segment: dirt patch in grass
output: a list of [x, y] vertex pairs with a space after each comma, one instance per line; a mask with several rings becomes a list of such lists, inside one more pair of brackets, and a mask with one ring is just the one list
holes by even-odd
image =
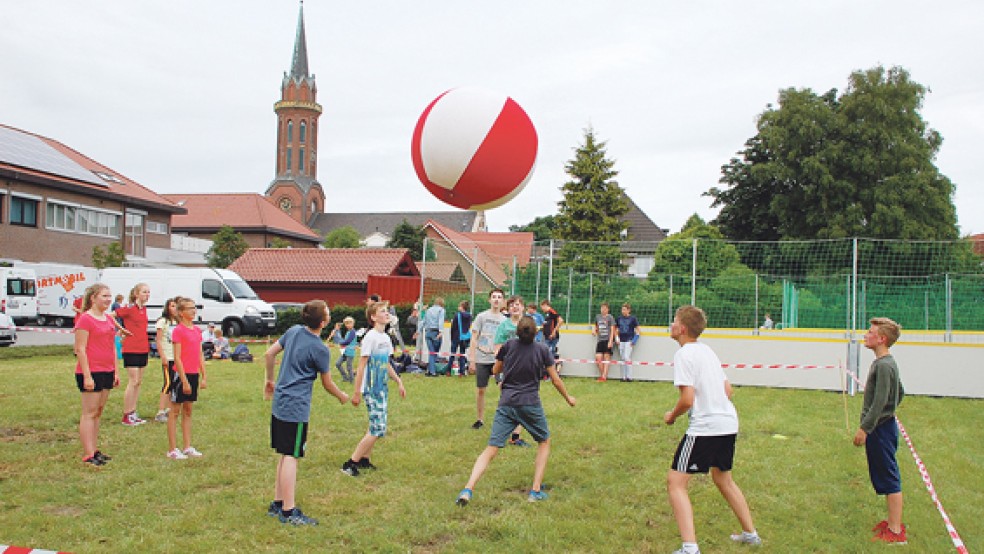
[[0, 443], [18, 443], [22, 442], [43, 443], [57, 443], [73, 441], [77, 439], [77, 435], [60, 430], [48, 429], [36, 429], [28, 427], [0, 427]]

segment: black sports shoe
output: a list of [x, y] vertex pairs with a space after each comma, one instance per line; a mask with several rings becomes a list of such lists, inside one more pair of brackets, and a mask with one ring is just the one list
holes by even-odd
[[471, 428], [476, 430], [481, 428], [485, 425], [484, 424], [482, 420], [477, 420], [472, 424]]
[[98, 459], [104, 463], [104, 464], [109, 461], [113, 458], [97, 450], [94, 454], [93, 457]]
[[94, 455], [93, 456], [83, 459], [83, 463], [89, 464], [93, 466], [98, 467], [105, 465], [107, 463], [102, 460]]
[[366, 469], [373, 470], [378, 469], [370, 461], [368, 457], [363, 457], [358, 461], [357, 465], [358, 469], [362, 470]]
[[342, 472], [352, 477], [356, 477], [359, 476], [358, 463], [353, 461], [349, 459], [345, 461], [341, 469]]

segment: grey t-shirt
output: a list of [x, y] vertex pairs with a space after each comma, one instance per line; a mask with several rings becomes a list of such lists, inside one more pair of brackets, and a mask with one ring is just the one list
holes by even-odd
[[495, 362], [494, 341], [498, 327], [505, 318], [501, 313], [494, 312], [491, 310], [486, 310], [477, 315], [472, 324], [472, 338], [476, 347], [475, 363], [491, 364]]
[[501, 360], [503, 364], [501, 392], [499, 406], [524, 406], [540, 404], [539, 387], [546, 368], [554, 364], [553, 357], [548, 347], [543, 343], [533, 342], [529, 344], [524, 344], [518, 339], [511, 339], [502, 345], [495, 359]]
[[316, 334], [311, 333], [304, 325], [294, 325], [278, 341], [283, 349], [283, 354], [272, 405], [272, 415], [283, 422], [305, 422], [309, 420], [313, 383], [319, 373], [328, 373], [330, 369], [330, 351]]
[[606, 342], [610, 339], [612, 330], [615, 324], [614, 317], [610, 314], [605, 315], [599, 314], [596, 316], [597, 334], [597, 338], [598, 342]]

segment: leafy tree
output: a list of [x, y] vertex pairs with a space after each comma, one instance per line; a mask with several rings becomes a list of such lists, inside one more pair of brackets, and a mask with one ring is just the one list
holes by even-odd
[[513, 225], [508, 228], [510, 232], [534, 232], [534, 240], [539, 241], [547, 240], [555, 238], [556, 228], [556, 215], [549, 215], [547, 216], [537, 217], [531, 222], [524, 225]]
[[121, 267], [126, 260], [126, 256], [123, 248], [121, 242], [111, 242], [105, 250], [100, 246], [93, 247], [92, 260], [93, 266], [98, 269], [102, 269], [108, 267]]
[[274, 237], [270, 242], [270, 248], [288, 248], [291, 246], [289, 241], [280, 237]]
[[780, 91], [777, 108], [770, 105], [757, 121], [758, 133], [745, 143], [745, 148], [722, 169], [721, 188], [714, 187], [706, 193], [721, 210], [715, 222], [728, 238], [737, 240], [832, 239], [850, 237], [933, 240], [957, 239], [956, 214], [952, 199], [954, 186], [933, 163], [942, 143], [941, 134], [929, 128], [919, 113], [927, 88], [911, 80], [909, 73], [901, 67], [886, 69], [880, 66], [851, 74], [846, 92], [838, 97], [836, 89], [819, 96], [809, 89]]
[[694, 214], [688, 220], [680, 232], [670, 236], [659, 244], [655, 251], [655, 261], [649, 276], [654, 279], [666, 275], [691, 275], [693, 263], [693, 240], [698, 239], [698, 251], [696, 272], [699, 278], [713, 278], [730, 268], [741, 265], [739, 254], [734, 245], [724, 241], [723, 235], [719, 229], [704, 222], [698, 215]]
[[242, 234], [237, 232], [230, 225], [223, 225], [217, 233], [211, 239], [213, 243], [206, 253], [206, 262], [209, 267], [220, 268], [226, 268], [246, 252], [249, 247], [245, 239]]
[[[555, 236], [566, 241], [559, 254], [561, 267], [570, 267], [579, 272], [590, 272], [602, 274], [619, 273], [624, 270], [617, 242], [624, 239], [623, 233], [629, 226], [622, 218], [629, 208], [622, 188], [614, 179], [618, 173], [614, 168], [614, 161], [607, 158], [606, 143], [596, 139], [593, 129], [589, 128], [585, 131], [584, 143], [575, 149], [575, 157], [565, 165], [565, 171], [572, 179], [561, 187], [565, 197], [558, 203], [559, 211], [555, 219]], [[573, 241], [590, 241], [596, 244], [585, 244]]]
[[[386, 247], [391, 248], [408, 248], [413, 261], [422, 261], [423, 242], [426, 237], [426, 233], [423, 227], [416, 227], [412, 225], [405, 219], [395, 227], [390, 239], [386, 242]], [[436, 260], [436, 255], [432, 247], [428, 245], [427, 260], [430, 261]]]
[[324, 248], [345, 248], [350, 249], [359, 248], [363, 245], [361, 236], [357, 230], [350, 226], [343, 226], [334, 229], [327, 234], [323, 242]]

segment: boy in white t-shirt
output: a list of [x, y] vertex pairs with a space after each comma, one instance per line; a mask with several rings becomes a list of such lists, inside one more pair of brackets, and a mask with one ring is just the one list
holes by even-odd
[[749, 507], [741, 490], [733, 480], [731, 472], [736, 438], [739, 427], [737, 413], [731, 399], [733, 389], [722, 369], [720, 360], [710, 347], [696, 341], [706, 326], [706, 316], [701, 309], [690, 305], [678, 308], [671, 329], [671, 336], [681, 347], [674, 356], [674, 384], [680, 391], [679, 399], [673, 409], [665, 413], [664, 422], [671, 426], [678, 417], [689, 411], [690, 424], [676, 451], [667, 482], [668, 496], [684, 544], [674, 554], [699, 554], [693, 518], [693, 511], [688, 492], [688, 485], [692, 474], [710, 472], [715, 484], [737, 517], [743, 529], [741, 534], [731, 535], [732, 541], [759, 546], [762, 542], [755, 529]]

